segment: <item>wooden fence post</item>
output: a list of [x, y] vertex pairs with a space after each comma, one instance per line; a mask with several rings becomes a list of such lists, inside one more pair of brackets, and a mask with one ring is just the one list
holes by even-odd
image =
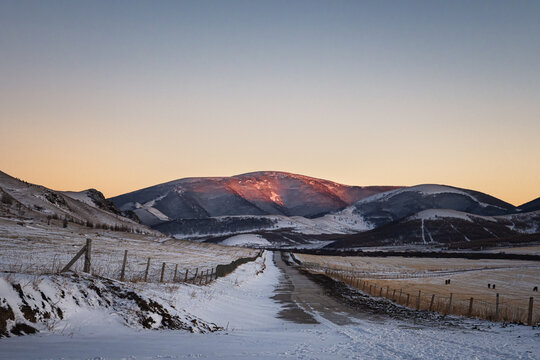
[[408, 307], [409, 305], [410, 295], [411, 294], [407, 293], [406, 305], [404, 306]]
[[213, 280], [214, 274], [214, 270], [212, 267], [210, 277], [210, 281], [211, 283], [214, 279]]
[[165, 263], [164, 261], [162, 264], [162, 266], [160, 278], [160, 283], [162, 283], [164, 279]]
[[204, 271], [201, 271], [201, 273], [199, 281], [199, 285], [202, 285], [204, 277]]
[[449, 314], [450, 314], [451, 310], [452, 298], [453, 295], [454, 294], [450, 293], [449, 301], [446, 313]]
[[431, 312], [433, 307], [434, 302], [435, 294], [432, 294], [432, 295], [429, 307], [429, 311]]
[[529, 300], [528, 315], [527, 320], [527, 324], [530, 326], [534, 325], [533, 324], [532, 318], [533, 312], [533, 308], [534, 298], [532, 297], [530, 297]]
[[380, 287], [379, 296], [379, 297], [383, 297], [382, 296], [383, 287]]
[[496, 293], [496, 302], [495, 317], [495, 321], [498, 321], [499, 319], [499, 293]]
[[193, 284], [196, 284], [196, 281], [198, 273], [198, 268], [196, 268], [195, 273], [193, 280]]
[[395, 301], [395, 297], [396, 289], [394, 289], [393, 292], [392, 297], [392, 301]]
[[205, 276], [205, 285], [209, 283], [208, 282], [209, 271], [207, 268]]
[[124, 253], [123, 261], [121, 270], [120, 281], [122, 281], [123, 282], [125, 278], [125, 267], [126, 269], [127, 258], [128, 250], [125, 250]]
[[86, 249], [84, 267], [83, 272], [90, 273], [91, 271], [91, 251], [92, 239], [88, 238], [86, 240]]
[[473, 301], [474, 301], [473, 297], [471, 297], [469, 303], [468, 313], [468, 317], [471, 317], [473, 308]]
[[60, 271], [61, 273], [69, 270], [71, 267], [82, 255], [86, 253], [86, 245], [84, 245], [79, 251], [65, 267]]
[[147, 261], [147, 264], [145, 272], [144, 281], [145, 282], [147, 282], [148, 278], [149, 271], [151, 258], [149, 257]]
[[173, 278], [173, 282], [176, 282], [177, 280], [177, 274], [178, 268], [178, 264], [175, 264], [175, 268]]
[[417, 300], [416, 309], [418, 312], [420, 309], [421, 294], [421, 290], [418, 291], [418, 296]]
[[389, 286], [387, 286], [386, 293], [386, 298], [388, 298], [389, 292]]
[[185, 273], [185, 277], [184, 282], [187, 282], [188, 278], [189, 269], [186, 269]]

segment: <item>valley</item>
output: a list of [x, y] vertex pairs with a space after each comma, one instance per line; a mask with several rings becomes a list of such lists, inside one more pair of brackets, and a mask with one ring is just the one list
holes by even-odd
[[[156, 358], [176, 355], [230, 359], [241, 357], [274, 358], [350, 358], [360, 351], [367, 356], [409, 357], [432, 358], [443, 351], [457, 357], [473, 354], [503, 359], [510, 357], [535, 358], [540, 299], [533, 291], [540, 271], [536, 255], [539, 211], [524, 212], [489, 196], [455, 188], [431, 185], [408, 188], [395, 188], [372, 195], [361, 194], [364, 188], [340, 188], [341, 194], [366, 197], [349, 205], [322, 201], [313, 217], [304, 212], [318, 196], [288, 197], [297, 204], [297, 215], [271, 214], [238, 214], [236, 204], [211, 192], [201, 196], [223, 215], [172, 219], [158, 198], [129, 209], [93, 189], [80, 192], [61, 192], [30, 184], [2, 173], [0, 177], [0, 328], [0, 357], [13, 359], [90, 357], [113, 358]], [[60, 270], [83, 249], [91, 264], [87, 270], [80, 259], [66, 272]], [[272, 176], [310, 183], [304, 177], [272, 172]], [[287, 199], [286, 192], [272, 192], [271, 201]], [[167, 204], [173, 208], [185, 200], [168, 197]], [[531, 321], [527, 317], [528, 298], [533, 298]], [[470, 297], [474, 297], [474, 311], [467, 313], [466, 308]], [[422, 352], [418, 352], [417, 334], [423, 334]], [[316, 188], [334, 186], [331, 182], [319, 181]], [[453, 297], [451, 310], [446, 312], [449, 295]], [[109, 346], [102, 346], [108, 337], [116, 339]], [[495, 293], [500, 302], [494, 317]], [[151, 213], [162, 220], [147, 222]], [[313, 191], [294, 188], [293, 194]], [[516, 345], [511, 349], [504, 346], [510, 340]], [[91, 240], [91, 250], [81, 248]], [[451, 285], [440, 283], [450, 279]], [[404, 257], [391, 256], [402, 252]]]

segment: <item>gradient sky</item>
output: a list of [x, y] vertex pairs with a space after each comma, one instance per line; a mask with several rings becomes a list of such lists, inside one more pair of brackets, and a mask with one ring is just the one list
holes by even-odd
[[540, 1], [532, 1], [52, 1], [0, 1], [0, 171], [59, 190], [81, 190], [92, 186], [111, 196], [182, 177], [231, 175], [258, 170], [284, 170], [355, 185], [412, 185], [422, 183], [441, 183], [483, 191], [517, 205], [540, 196]]

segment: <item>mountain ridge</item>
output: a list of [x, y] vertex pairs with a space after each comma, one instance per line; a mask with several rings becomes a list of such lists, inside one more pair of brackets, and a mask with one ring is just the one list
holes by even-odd
[[[114, 197], [109, 199], [122, 211], [132, 210], [140, 217], [142, 222], [153, 225], [166, 220], [203, 218], [219, 216], [254, 215], [277, 215], [315, 217], [344, 208], [358, 200], [373, 194], [397, 188], [397, 186], [353, 186], [340, 184], [332, 181], [279, 171], [257, 171], [226, 177], [183, 178], [159, 184]], [[156, 210], [165, 216], [156, 216]]]

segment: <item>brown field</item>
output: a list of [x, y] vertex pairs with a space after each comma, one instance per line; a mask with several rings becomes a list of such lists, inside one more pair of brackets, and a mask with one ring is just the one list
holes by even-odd
[[497, 253], [499, 252], [503, 252], [509, 254], [523, 254], [536, 255], [540, 255], [540, 246], [536, 245], [538, 246], [523, 246], [517, 247], [503, 248], [499, 248], [488, 251], [489, 252]]
[[[344, 281], [373, 295], [386, 297], [403, 305], [415, 308], [419, 305], [421, 310], [431, 310], [435, 311], [502, 321], [527, 322], [530, 297], [533, 297], [533, 323], [540, 323], [540, 296], [538, 292], [533, 292], [533, 287], [540, 284], [540, 263], [531, 261], [499, 260], [479, 260], [436, 258], [370, 257], [343, 257], [294, 254], [312, 272], [324, 272], [337, 279]], [[470, 298], [473, 298], [473, 307], [469, 315]], [[495, 289], [488, 288], [488, 284], [495, 284]], [[499, 294], [499, 305], [497, 313], [497, 294]], [[450, 294], [452, 294], [452, 302], [449, 310]], [[450, 284], [445, 284], [445, 280], [450, 280]]]

